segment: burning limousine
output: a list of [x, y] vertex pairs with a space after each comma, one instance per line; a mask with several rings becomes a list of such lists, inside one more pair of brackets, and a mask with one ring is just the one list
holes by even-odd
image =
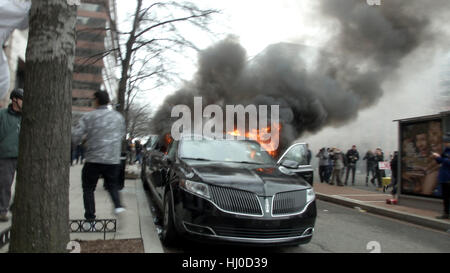
[[312, 239], [316, 216], [315, 194], [312, 188], [313, 170], [307, 163], [307, 148], [305, 143], [297, 143], [291, 146], [279, 157], [264, 148], [257, 140], [220, 140], [203, 137], [186, 136], [177, 141], [172, 139], [168, 134], [156, 140], [152, 140], [146, 148], [141, 175], [145, 188], [150, 191], [163, 215], [161, 238], [164, 245], [168, 246], [176, 244], [180, 236], [187, 239], [235, 244], [266, 245], [291, 245], [306, 244]]

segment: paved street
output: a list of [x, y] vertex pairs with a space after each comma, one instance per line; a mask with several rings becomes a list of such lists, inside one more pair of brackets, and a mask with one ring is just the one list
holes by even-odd
[[302, 247], [280, 249], [281, 252], [306, 253], [312, 252], [316, 253], [320, 252], [337, 253], [347, 252], [358, 253], [368, 253], [367, 244], [372, 241], [378, 242], [381, 248], [381, 252], [410, 253], [425, 253], [427, 252], [450, 253], [450, 233], [441, 232], [417, 226], [396, 220], [359, 211], [355, 209], [348, 208], [322, 201], [318, 201], [318, 215], [316, 223], [315, 234], [310, 244]]
[[354, 209], [349, 208], [318, 200], [318, 216], [316, 221], [315, 232], [313, 239], [309, 244], [301, 246], [295, 247], [261, 248], [247, 248], [227, 246], [211, 247], [206, 245], [189, 242], [184, 243], [178, 247], [170, 248], [164, 248], [165, 253], [183, 253], [198, 252], [204, 253], [206, 248], [209, 252], [221, 253], [248, 252], [253, 253], [257, 252], [274, 253], [366, 253], [372, 252], [372, 248], [367, 249], [369, 243], [373, 241], [375, 246], [378, 242], [382, 253], [450, 253], [450, 233], [441, 232], [392, 219], [367, 213]]
[[[384, 253], [450, 253], [450, 233], [436, 230], [394, 219], [339, 205], [323, 201], [317, 199], [318, 216], [316, 220], [315, 233], [311, 242], [306, 245], [295, 247], [261, 248], [247, 248], [227, 246], [214, 247], [190, 242], [184, 242], [178, 247], [164, 248], [165, 253], [183, 253], [198, 252], [202, 253], [206, 250], [226, 254], [238, 251], [242, 252], [291, 253], [368, 253], [374, 250], [371, 245], [379, 246], [379, 250]], [[364, 177], [359, 175], [354, 188], [379, 193], [373, 185], [365, 186]], [[153, 202], [147, 191], [147, 196], [153, 215], [157, 218], [159, 214], [158, 210], [153, 206]]]

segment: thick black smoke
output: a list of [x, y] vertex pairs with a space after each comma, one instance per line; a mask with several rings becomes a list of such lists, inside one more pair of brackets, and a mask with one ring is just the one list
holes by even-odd
[[295, 44], [281, 43], [272, 45], [249, 62], [245, 50], [234, 37], [230, 37], [199, 53], [198, 71], [194, 79], [183, 88], [165, 100], [164, 104], [155, 115], [153, 122], [155, 133], [162, 134], [170, 132], [171, 124], [177, 119], [170, 119], [172, 106], [181, 104], [188, 105], [193, 109], [193, 96], [202, 96], [204, 106], [211, 104], [225, 105], [230, 104], [280, 105], [280, 118], [282, 122], [281, 143], [282, 148], [306, 131], [316, 132], [326, 126], [344, 124], [356, 118], [360, 110], [375, 104], [383, 94], [382, 83], [397, 70], [402, 59], [424, 44], [435, 44], [438, 36], [433, 32], [432, 21], [441, 19], [448, 13], [450, 1], [387, 1], [383, 1], [381, 6], [373, 7], [360, 0], [319, 0], [322, 19], [332, 19], [339, 30], [337, 35], [331, 39], [326, 48], [321, 50]]

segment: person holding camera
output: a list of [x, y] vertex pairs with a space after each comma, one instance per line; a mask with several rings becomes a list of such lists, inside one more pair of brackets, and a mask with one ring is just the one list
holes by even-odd
[[440, 155], [437, 153], [433, 153], [432, 156], [436, 161], [438, 163], [442, 165], [439, 170], [439, 174], [438, 179], [442, 189], [442, 194], [444, 209], [444, 213], [440, 216], [435, 217], [438, 219], [450, 219], [450, 133], [446, 133], [443, 139], [444, 144], [445, 148], [444, 152]]
[[323, 183], [324, 181], [328, 183], [329, 183], [328, 169], [329, 163], [329, 155], [327, 150], [325, 149], [327, 148], [322, 148], [316, 156], [318, 159], [319, 157], [319, 170], [320, 182]]
[[344, 186], [344, 185], [341, 180], [341, 174], [342, 170], [344, 167], [344, 154], [337, 148], [333, 148], [332, 152], [331, 157], [333, 161], [333, 168], [331, 181], [330, 185], [334, 185], [334, 181], [336, 180], [337, 185], [340, 186]]

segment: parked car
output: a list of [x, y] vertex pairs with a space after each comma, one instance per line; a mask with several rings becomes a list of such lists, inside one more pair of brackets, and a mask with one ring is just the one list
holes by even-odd
[[161, 137], [157, 143], [146, 151], [142, 168], [142, 181], [154, 197], [163, 214], [161, 241], [166, 245], [175, 244], [180, 236], [188, 239], [237, 244], [266, 245], [295, 245], [308, 243], [313, 235], [316, 216], [315, 194], [308, 181], [312, 176], [312, 168], [306, 164], [306, 144], [298, 143], [293, 145], [276, 161], [256, 141], [242, 140], [216, 140], [204, 138], [196, 139], [187, 136], [178, 141], [167, 141], [167, 137]]

